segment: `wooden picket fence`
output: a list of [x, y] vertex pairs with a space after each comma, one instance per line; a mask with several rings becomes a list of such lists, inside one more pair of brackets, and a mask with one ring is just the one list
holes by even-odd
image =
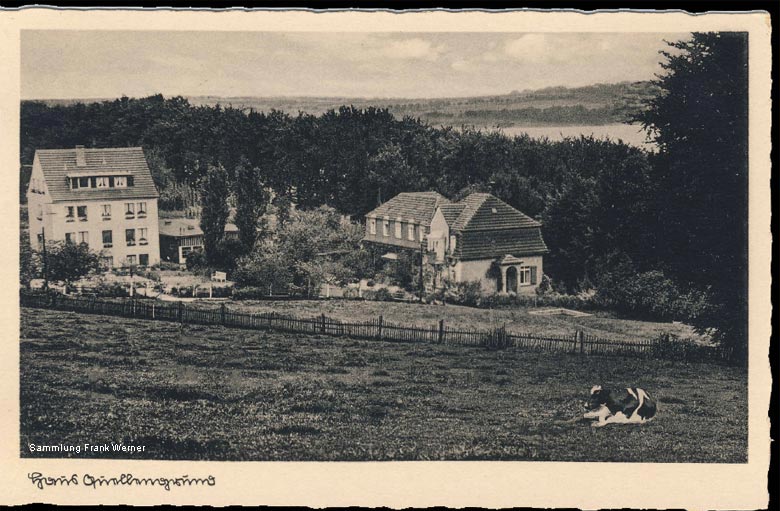
[[655, 340], [639, 340], [631, 342], [596, 338], [577, 331], [568, 336], [545, 336], [507, 331], [505, 327], [486, 330], [453, 329], [445, 325], [444, 319], [429, 328], [386, 322], [381, 315], [375, 319], [358, 322], [345, 322], [324, 316], [300, 317], [272, 312], [258, 313], [247, 313], [230, 310], [224, 303], [217, 309], [204, 309], [186, 305], [182, 302], [170, 303], [161, 303], [154, 300], [132, 299], [101, 300], [94, 297], [69, 296], [52, 293], [24, 292], [19, 296], [22, 307], [38, 308], [151, 320], [176, 322], [181, 324], [218, 325], [235, 328], [346, 337], [360, 339], [400, 342], [431, 343], [451, 345], [479, 346], [494, 349], [516, 348], [520, 349], [577, 353], [585, 355], [604, 354], [627, 355], [654, 355]]

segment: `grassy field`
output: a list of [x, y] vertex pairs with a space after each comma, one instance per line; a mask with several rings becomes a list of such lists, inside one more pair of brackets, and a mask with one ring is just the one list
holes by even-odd
[[[166, 459], [255, 460], [544, 460], [657, 462], [746, 462], [747, 438], [746, 374], [738, 369], [714, 365], [525, 352], [284, 335], [121, 319], [23, 308], [21, 322], [21, 455], [27, 457], [52, 454], [29, 453], [28, 444], [72, 444], [120, 442], [147, 446], [144, 454], [82, 453], [73, 456]], [[595, 430], [577, 419], [592, 384], [645, 387], [661, 401], [658, 419], [644, 426], [612, 426]]]
[[[381, 314], [385, 321], [402, 324], [429, 327], [438, 323], [439, 319], [444, 319], [447, 326], [468, 329], [488, 329], [505, 324], [510, 331], [555, 336], [572, 335], [578, 329], [588, 334], [604, 338], [626, 341], [657, 338], [660, 334], [669, 333], [682, 337], [703, 341], [689, 325], [620, 319], [602, 312], [587, 317], [557, 316], [543, 316], [531, 314], [533, 308], [520, 308], [489, 310], [453, 305], [421, 305], [412, 303], [351, 300], [302, 300], [297, 301], [245, 301], [227, 302], [228, 309], [246, 312], [272, 312], [310, 317], [322, 314], [343, 321], [359, 321], [376, 318]], [[193, 305], [199, 307], [220, 307], [216, 302], [201, 302]]]

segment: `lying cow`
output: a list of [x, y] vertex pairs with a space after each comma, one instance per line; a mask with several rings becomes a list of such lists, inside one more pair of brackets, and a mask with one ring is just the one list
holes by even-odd
[[593, 386], [590, 392], [590, 399], [588, 405], [588, 412], [583, 415], [585, 419], [599, 419], [590, 425], [594, 427], [602, 427], [610, 423], [627, 424], [642, 424], [651, 420], [655, 417], [657, 409], [656, 403], [645, 390], [638, 388], [629, 388], [617, 390], [602, 389], [601, 385]]

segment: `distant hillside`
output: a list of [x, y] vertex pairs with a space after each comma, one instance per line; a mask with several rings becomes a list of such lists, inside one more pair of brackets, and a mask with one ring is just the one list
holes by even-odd
[[[192, 105], [219, 105], [262, 111], [278, 110], [293, 113], [301, 111], [317, 115], [346, 104], [361, 107], [375, 106], [387, 108], [398, 118], [406, 116], [422, 119], [433, 125], [470, 125], [486, 127], [592, 125], [614, 124], [626, 122], [631, 115], [641, 110], [643, 102], [655, 94], [654, 86], [649, 82], [623, 82], [614, 84], [599, 84], [577, 88], [555, 87], [536, 90], [514, 91], [506, 95], [432, 99], [418, 98], [283, 97], [247, 97], [187, 96]], [[44, 103], [65, 105], [80, 102], [96, 102], [104, 99], [85, 99], [81, 100], [45, 100]]]

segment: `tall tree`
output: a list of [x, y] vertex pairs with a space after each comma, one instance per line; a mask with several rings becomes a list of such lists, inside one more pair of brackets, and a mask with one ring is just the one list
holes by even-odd
[[260, 219], [265, 212], [269, 199], [268, 194], [261, 179], [259, 168], [253, 167], [246, 158], [242, 158], [235, 167], [233, 185], [233, 192], [236, 199], [236, 206], [235, 223], [239, 231], [239, 237], [244, 253], [250, 253], [258, 237], [258, 230]]
[[207, 260], [210, 264], [219, 265], [220, 252], [219, 247], [224, 237], [225, 226], [229, 215], [227, 200], [230, 192], [228, 174], [222, 164], [209, 166], [206, 175], [201, 184], [201, 204], [202, 208], [200, 226], [204, 233], [204, 247]]
[[747, 35], [742, 33], [694, 33], [688, 40], [669, 43], [673, 50], [662, 53], [665, 60], [662, 65], [665, 72], [655, 83], [662, 92], [648, 103], [648, 109], [637, 118], [648, 130], [660, 150], [655, 162], [659, 193], [656, 202], [658, 251], [672, 275], [680, 282], [711, 293], [718, 307], [696, 321], [700, 329], [715, 327], [717, 337], [734, 359], [746, 359], [747, 349], [747, 165], [748, 80]]

